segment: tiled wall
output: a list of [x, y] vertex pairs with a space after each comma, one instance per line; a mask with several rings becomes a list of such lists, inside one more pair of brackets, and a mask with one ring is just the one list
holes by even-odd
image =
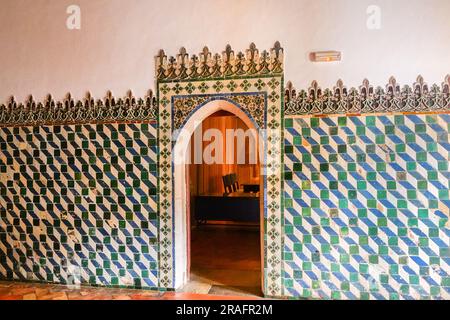
[[[450, 298], [449, 159], [450, 115], [395, 115], [387, 116], [285, 118], [284, 229], [284, 293], [293, 297], [319, 297], [335, 299], [371, 299]], [[80, 269], [81, 282], [98, 285], [120, 285], [151, 288], [158, 287], [156, 124], [107, 124], [103, 125], [83, 125], [0, 128], [0, 278], [71, 283]]]
[[157, 263], [157, 169], [156, 124], [107, 124], [103, 125], [82, 125], [0, 128], [0, 278], [44, 281], [63, 283], [73, 283], [79, 275], [81, 282], [93, 285], [119, 285], [150, 288], [158, 286]]
[[450, 299], [450, 254], [449, 193], [450, 183], [449, 160], [450, 146], [449, 142], [450, 114], [438, 115], [410, 115], [285, 118], [285, 248], [284, 276], [285, 294], [296, 297], [321, 297], [335, 299]]

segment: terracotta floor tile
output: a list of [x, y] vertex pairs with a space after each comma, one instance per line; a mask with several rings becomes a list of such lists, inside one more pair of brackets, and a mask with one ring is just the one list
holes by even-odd
[[69, 300], [79, 300], [79, 298], [82, 297], [78, 294], [74, 293], [68, 293], [67, 295]]
[[47, 295], [49, 292], [50, 287], [49, 289], [37, 288], [36, 288], [35, 292], [37, 297], [39, 298], [39, 297]]
[[[98, 289], [94, 288], [88, 292], [83, 290], [84, 295], [80, 295], [81, 291], [68, 290], [64, 291], [60, 286], [56, 287], [50, 285], [33, 287], [33, 284], [29, 285], [32, 290], [34, 287], [34, 292], [23, 295], [15, 295], [10, 293], [15, 290], [23, 289], [24, 285], [12, 282], [9, 286], [10, 292], [3, 291], [0, 295], [0, 300], [187, 300], [247, 300], [256, 299], [259, 297], [251, 296], [246, 296], [232, 295], [232, 291], [230, 295], [212, 295], [191, 293], [175, 292], [167, 292], [136, 290], [125, 290], [131, 294], [125, 294], [123, 290], [109, 289]], [[16, 289], [16, 285], [21, 288]], [[51, 291], [55, 289], [58, 291]]]
[[33, 293], [35, 292], [35, 288], [29, 287], [25, 288], [21, 288], [13, 289], [11, 290], [11, 294], [16, 295], [24, 295], [28, 294]]
[[149, 296], [138, 294], [133, 294], [135, 295], [130, 295], [131, 300], [153, 300], [158, 298], [161, 296]]
[[35, 294], [33, 293], [29, 294], [23, 296], [23, 300], [37, 300], [37, 298]]
[[7, 288], [0, 288], [0, 296], [3, 295], [11, 294], [11, 289]]
[[115, 296], [114, 295], [113, 300], [132, 300], [130, 296], [126, 295], [117, 295], [119, 296]]
[[112, 295], [105, 295], [101, 296], [95, 295], [97, 296], [93, 296], [92, 299], [86, 299], [89, 300], [94, 300], [98, 301], [103, 300], [114, 300], [114, 296]]
[[22, 300], [23, 296], [17, 295], [2, 295], [4, 296], [0, 296], [0, 300]]

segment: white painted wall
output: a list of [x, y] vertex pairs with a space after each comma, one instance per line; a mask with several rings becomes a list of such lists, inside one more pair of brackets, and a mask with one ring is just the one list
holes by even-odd
[[[366, 76], [375, 85], [384, 85], [392, 74], [403, 84], [411, 84], [420, 72], [428, 82], [441, 83], [450, 70], [450, 0], [200, 0], [0, 0], [0, 102], [5, 102], [11, 94], [23, 101], [30, 93], [40, 100], [49, 92], [59, 100], [70, 90], [76, 98], [84, 97], [87, 90], [91, 90], [95, 97], [103, 97], [109, 88], [117, 95], [124, 95], [129, 88], [137, 95], [143, 96], [147, 89], [154, 87], [154, 57], [161, 47], [169, 54], [176, 54], [181, 46], [185, 46], [189, 53], [198, 53], [205, 44], [214, 52], [223, 50], [228, 42], [236, 50], [244, 50], [253, 40], [260, 49], [269, 48], [278, 39], [286, 50], [286, 78], [293, 81], [297, 87], [307, 87], [312, 80], [318, 80], [322, 86], [332, 86], [341, 77], [348, 86], [358, 86]], [[309, 51], [332, 49], [343, 51], [344, 59], [341, 63], [315, 64], [308, 61]], [[81, 31], [71, 31], [66, 28], [66, 8], [72, 4], [78, 4], [82, 11]], [[382, 12], [382, 29], [377, 31], [368, 30], [366, 9], [371, 4], [380, 5]]]

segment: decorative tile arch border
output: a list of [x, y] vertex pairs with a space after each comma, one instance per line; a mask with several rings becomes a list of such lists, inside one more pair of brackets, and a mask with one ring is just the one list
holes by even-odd
[[245, 106], [243, 110], [253, 121], [257, 128], [265, 128], [266, 112], [265, 104], [267, 100], [267, 92], [256, 92], [258, 93], [249, 92], [245, 93], [215, 94], [189, 95], [185, 96], [174, 96], [172, 101], [173, 109], [173, 129], [176, 130], [181, 129], [196, 110], [209, 102], [216, 100], [222, 100], [230, 102], [238, 107]]
[[239, 105], [260, 128], [267, 130], [266, 153], [267, 160], [265, 168], [267, 185], [265, 196], [267, 200], [264, 221], [265, 254], [264, 287], [265, 294], [269, 296], [279, 296], [283, 295], [282, 272], [283, 235], [282, 228], [283, 221], [282, 210], [282, 145], [284, 77], [283, 72], [283, 50], [277, 42], [271, 51], [260, 54], [252, 43], [245, 55], [241, 53], [235, 54], [228, 45], [222, 56], [217, 55], [212, 56], [206, 47], [200, 55], [201, 61], [195, 56], [189, 57], [183, 48], [177, 58], [168, 59], [162, 51], [156, 59], [157, 81], [157, 95], [159, 103], [158, 137], [159, 141], [159, 255], [159, 275], [160, 287], [170, 289], [175, 288], [175, 265], [174, 252], [175, 244], [174, 227], [175, 217], [173, 201], [174, 184], [172, 152], [176, 142], [173, 138], [174, 131], [182, 127], [184, 123], [198, 107], [214, 100], [227, 100]]

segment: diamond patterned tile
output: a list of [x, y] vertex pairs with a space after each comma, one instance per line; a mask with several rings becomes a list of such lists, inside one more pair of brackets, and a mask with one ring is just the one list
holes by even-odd
[[[0, 184], [0, 277], [4, 279], [27, 280], [60, 283], [73, 283], [79, 280], [82, 284], [154, 288], [158, 286], [157, 213], [157, 167], [156, 124], [119, 124], [91, 125], [82, 125], [0, 128], [0, 170], [2, 177]], [[37, 290], [38, 297], [45, 294]]]
[[284, 285], [291, 296], [336, 299], [450, 299], [450, 261], [448, 251], [450, 246], [449, 213], [450, 202], [448, 201], [450, 184], [448, 167], [450, 151], [448, 140], [449, 114], [430, 116], [424, 115], [389, 115], [286, 119], [285, 142], [285, 191], [285, 222]]

